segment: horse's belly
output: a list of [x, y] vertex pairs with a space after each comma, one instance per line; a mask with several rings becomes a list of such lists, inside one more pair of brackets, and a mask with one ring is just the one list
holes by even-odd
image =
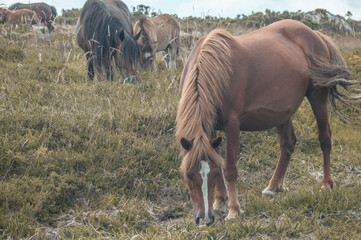
[[268, 129], [279, 126], [286, 121], [294, 114], [297, 108], [291, 106], [286, 109], [281, 109], [283, 110], [277, 109], [267, 108], [263, 107], [249, 112], [245, 112], [240, 119], [240, 130], [247, 131], [256, 131]]

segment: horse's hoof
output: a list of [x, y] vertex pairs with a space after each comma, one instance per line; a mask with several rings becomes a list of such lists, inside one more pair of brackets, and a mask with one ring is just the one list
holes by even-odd
[[321, 188], [323, 190], [332, 190], [333, 188], [333, 184], [331, 185], [327, 184], [323, 184]]
[[235, 219], [236, 219], [237, 216], [244, 214], [244, 211], [243, 210], [239, 210], [239, 212], [236, 211], [231, 209], [228, 214], [226, 218], [225, 217], [225, 221], [231, 221]]
[[268, 198], [272, 199], [274, 197], [275, 193], [274, 191], [267, 189], [266, 189], [262, 191], [262, 195]]
[[324, 180], [322, 185], [322, 189], [325, 190], [332, 190], [334, 186], [334, 182], [332, 178], [329, 180]]
[[225, 219], [226, 223], [228, 221], [233, 221], [237, 216], [237, 214], [231, 214], [229, 213]]

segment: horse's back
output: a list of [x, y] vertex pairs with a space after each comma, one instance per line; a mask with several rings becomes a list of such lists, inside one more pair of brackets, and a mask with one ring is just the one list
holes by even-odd
[[52, 20], [53, 10], [50, 5], [47, 4], [42, 2], [37, 3], [26, 4], [20, 3], [16, 3], [10, 6], [9, 9], [12, 10], [29, 9], [35, 12], [38, 16], [40, 18], [44, 21], [47, 21]]
[[305, 55], [311, 54], [311, 53], [320, 55], [320, 57], [329, 57], [327, 47], [324, 42], [317, 33], [310, 28], [304, 24], [298, 21], [292, 20], [283, 20], [272, 24], [259, 30], [260, 33], [257, 31], [254, 32], [255, 35], [258, 34], [270, 35], [271, 36], [278, 39], [286, 39], [296, 45], [301, 49], [302, 49]]
[[[118, 19], [122, 25], [130, 35], [133, 35], [133, 31], [132, 24], [131, 15], [128, 7], [123, 1], [117, 0], [103, 0], [102, 2], [106, 5], [112, 16]], [[116, 11], [113, 10], [115, 9]]]
[[152, 20], [157, 29], [158, 51], [161, 51], [167, 48], [170, 42], [174, 42], [178, 44], [179, 42], [180, 26], [177, 20], [172, 15], [166, 14], [161, 14], [156, 16], [152, 19]]
[[[253, 32], [241, 36], [235, 37], [235, 41], [230, 43], [233, 50], [233, 71], [230, 85], [229, 94], [225, 98], [225, 102], [223, 111], [224, 115], [237, 113], [241, 120], [241, 130], [257, 130], [266, 129], [280, 125], [292, 116], [298, 108], [306, 94], [308, 89], [312, 83], [308, 75], [308, 55], [312, 53], [322, 57], [327, 57], [329, 53], [326, 46], [320, 37], [312, 30], [303, 24], [296, 21], [288, 20], [275, 23]], [[224, 119], [228, 116], [222, 116]]]

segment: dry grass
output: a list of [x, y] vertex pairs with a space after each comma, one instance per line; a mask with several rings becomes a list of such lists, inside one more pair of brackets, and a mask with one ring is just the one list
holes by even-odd
[[[178, 84], [182, 65], [197, 37], [190, 34], [191, 40], [184, 38], [181, 56], [178, 60], [178, 70], [174, 73], [164, 72], [164, 62], [158, 58], [158, 73], [144, 73], [138, 83], [124, 83], [120, 73], [116, 73], [114, 82], [87, 80], [85, 57], [77, 46], [73, 33], [59, 33], [50, 35], [34, 34], [23, 39], [24, 32], [1, 25], [0, 55], [0, 238], [5, 239], [244, 239], [356, 239], [360, 237], [361, 207], [361, 182], [360, 125], [345, 124], [336, 116], [331, 114], [330, 123], [333, 133], [332, 170], [336, 183], [334, 191], [321, 191], [322, 156], [318, 145], [316, 124], [308, 102], [303, 103], [293, 119], [298, 142], [286, 178], [287, 191], [270, 200], [262, 197], [261, 192], [270, 178], [276, 163], [279, 149], [277, 135], [274, 130], [250, 133], [242, 131], [240, 139], [241, 151], [238, 156], [238, 178], [239, 200], [245, 213], [234, 222], [226, 222], [220, 217], [212, 227], [196, 227], [191, 215], [191, 206], [186, 186], [179, 171], [180, 159], [174, 136], [174, 122], [178, 100]], [[356, 57], [361, 48], [359, 38], [339, 37], [336, 42], [353, 42], [342, 46], [344, 55], [355, 76], [361, 77], [360, 65]], [[219, 150], [224, 155], [224, 145]]]

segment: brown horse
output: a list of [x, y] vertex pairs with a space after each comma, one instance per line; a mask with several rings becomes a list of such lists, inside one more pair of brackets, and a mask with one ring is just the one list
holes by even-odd
[[141, 65], [144, 70], [148, 70], [155, 71], [156, 67], [155, 61], [156, 53], [162, 51], [165, 53], [166, 61], [166, 67], [172, 71], [176, 70], [176, 57], [179, 53], [180, 35], [180, 27], [178, 21], [172, 16], [168, 14], [162, 14], [151, 18], [144, 16], [137, 21], [134, 26], [134, 33], [137, 35], [141, 34], [138, 40], [138, 44], [141, 50]]
[[57, 15], [57, 13], [56, 8], [45, 3], [41, 2], [42, 3], [32, 3], [26, 4], [20, 3], [16, 3], [11, 6], [7, 9], [12, 10], [29, 9], [35, 12], [42, 23], [46, 25], [48, 29], [49, 33], [51, 33], [54, 29], [53, 24], [54, 20]]
[[14, 11], [3, 8], [0, 8], [0, 23], [19, 24], [28, 24], [29, 26], [40, 23], [39, 19], [36, 15], [36, 13], [28, 9], [25, 9]]
[[107, 79], [112, 79], [112, 59], [114, 58], [116, 66], [123, 71], [126, 76], [132, 78], [138, 76], [138, 71], [140, 55], [140, 50], [135, 38], [133, 38], [133, 31], [130, 13], [127, 6], [121, 0], [88, 0], [83, 7], [78, 20], [76, 29], [77, 33], [77, 40], [78, 44], [85, 52], [88, 63], [88, 75], [91, 80], [94, 76], [94, 70], [97, 75], [101, 77], [105, 69]]
[[[328, 97], [334, 107], [335, 99], [341, 99], [345, 96], [338, 92], [336, 86], [340, 85], [344, 87], [361, 81], [351, 80], [351, 75], [338, 50], [328, 37], [311, 29], [299, 22], [291, 20], [284, 20], [236, 38], [223, 30], [216, 30], [199, 40], [191, 52], [182, 74], [180, 86], [181, 99], [178, 107], [176, 138], [182, 149], [183, 159], [181, 167], [188, 186], [195, 211], [195, 218], [197, 225], [202, 219], [208, 226], [214, 222], [213, 211], [220, 210], [227, 199], [227, 192], [223, 176], [227, 179], [229, 186], [228, 220], [235, 218], [240, 211], [236, 187], [237, 172], [236, 163], [240, 130], [255, 131], [276, 127], [278, 131], [281, 151], [277, 166], [268, 186], [264, 189], [263, 194], [272, 197], [275, 193], [283, 190], [283, 182], [288, 164], [296, 142], [291, 117], [296, 111], [306, 95], [316, 118], [319, 131], [319, 140], [323, 155], [324, 166], [323, 187], [333, 188], [333, 180], [330, 169], [331, 132], [328, 122], [328, 112], [327, 103]], [[221, 142], [221, 138], [215, 138], [216, 130], [224, 130], [226, 137], [226, 151], [224, 164], [216, 149]], [[361, 95], [352, 99], [360, 101]]]

